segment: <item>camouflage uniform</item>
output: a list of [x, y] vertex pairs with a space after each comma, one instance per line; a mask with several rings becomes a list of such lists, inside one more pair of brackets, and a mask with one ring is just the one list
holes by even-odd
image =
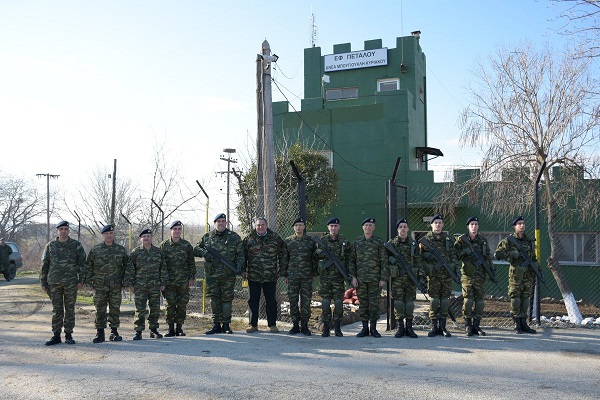
[[243, 270], [245, 262], [245, 254], [242, 240], [238, 234], [228, 229], [218, 233], [217, 229], [205, 234], [200, 243], [194, 248], [195, 256], [206, 258], [204, 264], [207, 287], [207, 295], [210, 299], [211, 310], [213, 315], [213, 323], [218, 324], [224, 323], [228, 325], [231, 321], [232, 315], [232, 303], [234, 296], [234, 291], [236, 280], [236, 273], [219, 261], [206, 253], [205, 247], [209, 247], [217, 251], [225, 258], [235, 265], [240, 271]]
[[[333, 263], [327, 266], [325, 252], [321, 249], [316, 249], [316, 255], [319, 260], [320, 290], [319, 293], [322, 299], [322, 321], [328, 323], [332, 320], [331, 307], [331, 301], [333, 298], [334, 306], [333, 321], [338, 323], [342, 321], [343, 315], [343, 297], [346, 287], [346, 283], [342, 275]], [[326, 234], [320, 239], [347, 269], [351, 250], [351, 244], [343, 235], [339, 235], [334, 240], [330, 234]]]
[[[454, 246], [458, 259], [462, 262], [461, 273], [461, 277], [463, 301], [463, 306], [462, 311], [465, 318], [472, 318], [476, 320], [481, 320], [484, 309], [485, 284], [487, 279], [487, 275], [484, 265], [477, 267], [475, 264], [477, 260], [469, 246], [459, 237], [457, 237]], [[488, 241], [479, 234], [472, 240], [468, 233], [465, 237], [488, 265], [491, 269], [493, 267]]]
[[168, 278], [166, 286], [163, 292], [163, 295], [167, 303], [166, 322], [169, 324], [183, 324], [186, 318], [186, 309], [189, 302], [190, 294], [189, 282], [195, 280], [196, 270], [193, 246], [188, 241], [180, 238], [176, 243], [170, 238], [160, 243], [160, 248], [163, 252], [164, 264]]
[[8, 274], [9, 272], [9, 258], [12, 253], [12, 251], [11, 247], [6, 244], [2, 244], [1, 246], [0, 244], [0, 273], [4, 273]]
[[164, 263], [164, 256], [162, 251], [157, 247], [152, 245], [150, 249], [146, 249], [141, 245], [132, 250], [129, 260], [128, 266], [124, 280], [124, 286], [134, 286], [136, 313], [134, 323], [134, 330], [140, 332], [145, 329], [145, 320], [148, 314], [147, 305], [150, 309], [148, 320], [150, 329], [157, 329], [159, 325], [158, 321], [160, 313], [160, 287], [165, 286], [168, 281], [168, 273]]
[[108, 321], [111, 328], [118, 328], [120, 324], [120, 308], [121, 304], [123, 279], [125, 271], [127, 267], [128, 259], [127, 251], [123, 246], [116, 243], [109, 245], [103, 242], [93, 247], [89, 253], [87, 259], [87, 264], [85, 279], [86, 283], [91, 284], [95, 292], [93, 298], [96, 309], [95, 325], [96, 329], [105, 329], [107, 321], [107, 304], [109, 308]]
[[[288, 279], [288, 297], [290, 304], [290, 315], [293, 322], [306, 321], [310, 320], [312, 289], [313, 279], [317, 274], [317, 270], [316, 259], [314, 255], [316, 248], [316, 243], [308, 236], [305, 234], [300, 237], [292, 235], [285, 239], [287, 255], [287, 262], [282, 265], [281, 272], [281, 276]], [[300, 297], [300, 309], [298, 305]]]
[[[392, 298], [394, 299], [394, 305], [396, 317], [400, 324], [404, 319], [413, 320], [414, 303], [416, 296], [416, 286], [412, 280], [396, 258], [390, 252], [389, 259], [390, 263], [391, 291]], [[422, 277], [424, 274], [421, 269], [421, 262], [418, 248], [416, 243], [412, 238], [408, 237], [405, 242], [397, 236], [389, 242], [411, 267], [416, 277]]]
[[249, 285], [250, 294], [248, 302], [250, 310], [250, 325], [256, 327], [258, 323], [258, 317], [261, 289], [265, 298], [265, 302], [268, 326], [276, 326], [277, 312], [276, 286], [279, 273], [281, 268], [286, 268], [285, 264], [287, 260], [284, 241], [278, 234], [267, 228], [267, 233], [263, 236], [259, 236], [255, 230], [243, 239], [243, 244], [246, 256], [246, 264], [245, 269]]
[[85, 275], [85, 264], [86, 254], [80, 242], [69, 237], [66, 241], [60, 241], [57, 237], [46, 245], [42, 257], [42, 263], [40, 277], [41, 286], [50, 293], [53, 308], [52, 313], [52, 329], [55, 334], [64, 327], [65, 333], [72, 333], [75, 323], [75, 306], [79, 282], [83, 283]]
[[379, 306], [381, 289], [378, 282], [387, 280], [389, 273], [387, 252], [383, 246], [383, 240], [376, 236], [371, 236], [368, 240], [363, 234], [354, 241], [350, 254], [349, 265], [350, 276], [358, 280], [357, 295], [360, 302], [359, 312], [362, 322], [367, 321], [376, 322], [380, 315], [380, 308]]

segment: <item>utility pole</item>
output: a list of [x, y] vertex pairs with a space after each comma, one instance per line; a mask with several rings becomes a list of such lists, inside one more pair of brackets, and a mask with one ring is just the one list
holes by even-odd
[[110, 225], [114, 225], [115, 218], [116, 196], [116, 177], [117, 163], [117, 159], [114, 159], [114, 168], [112, 176], [112, 199], [111, 203], [110, 220]]
[[221, 155], [220, 160], [227, 161], [227, 171], [223, 171], [217, 172], [222, 175], [227, 173], [227, 189], [226, 193], [227, 197], [226, 212], [228, 223], [230, 220], [230, 174], [234, 173], [230, 169], [230, 163], [237, 163], [237, 160], [231, 158], [231, 154], [236, 153], [236, 149], [226, 148], [222, 151], [230, 155], [226, 156]]
[[[206, 208], [206, 231], [204, 232], [208, 233], [209, 231], [209, 197], [208, 195], [197, 179], [196, 181], [197, 185], [199, 186], [202, 192], [203, 192], [207, 199]], [[229, 216], [226, 217], [229, 218]]]
[[50, 178], [57, 179], [61, 176], [48, 173], [44, 173], [42, 174], [36, 174], [37, 177], [44, 177], [44, 175], [47, 179], [47, 242], [51, 241], [50, 240]]

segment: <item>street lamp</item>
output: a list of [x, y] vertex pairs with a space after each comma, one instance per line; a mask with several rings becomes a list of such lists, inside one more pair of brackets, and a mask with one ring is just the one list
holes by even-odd
[[50, 240], [50, 186], [49, 181], [50, 183], [50, 178], [57, 179], [61, 175], [56, 175], [48, 173], [44, 173], [46, 174], [36, 174], [37, 177], [41, 177], [45, 176], [47, 179], [47, 242], [51, 241]]

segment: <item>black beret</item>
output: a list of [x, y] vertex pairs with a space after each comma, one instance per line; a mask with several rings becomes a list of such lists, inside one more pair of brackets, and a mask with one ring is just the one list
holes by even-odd
[[303, 218], [299, 217], [293, 222], [293, 226], [294, 225], [297, 223], [304, 223], [305, 225], [306, 221]]
[[518, 216], [513, 220], [512, 225], [513, 226], [514, 226], [520, 221], [524, 221], [524, 218], [522, 216]]
[[340, 224], [340, 222], [339, 218], [335, 217], [333, 217], [328, 220], [326, 225], [335, 224]]
[[219, 219], [224, 218], [226, 219], [226, 214], [222, 213], [218, 214], [214, 219], [213, 222], [215, 222]]
[[59, 222], [55, 227], [57, 229], [61, 227], [69, 227], [69, 223], [68, 222], [63, 220], [64, 221]]
[[468, 225], [472, 222], [478, 222], [478, 218], [474, 216], [473, 216], [469, 218], [468, 218], [466, 222], [466, 225]]
[[373, 223], [373, 224], [375, 223], [375, 219], [373, 218], [366, 218], [362, 223], [361, 225], [363, 225], [367, 223]]
[[396, 229], [398, 229], [399, 225], [402, 223], [406, 223], [408, 226], [408, 221], [405, 219], [400, 219], [396, 224]]
[[3, 236], [1, 239], [0, 237], [0, 241], [5, 241], [5, 239]]
[[142, 230], [140, 234], [139, 233], [139, 237], [141, 237], [145, 234], [152, 234], [152, 231], [150, 229], [146, 228], [147, 229]]
[[182, 222], [178, 220], [176, 220], [170, 223], [172, 224], [169, 225], [169, 229], [173, 229], [176, 226], [182, 226]]
[[103, 227], [100, 233], [102, 234], [107, 232], [111, 232], [114, 231], [114, 227], [110, 224], [108, 224]]
[[439, 219], [443, 221], [443, 218], [441, 214], [437, 214], [432, 217], [431, 222], [432, 224], [435, 220]]

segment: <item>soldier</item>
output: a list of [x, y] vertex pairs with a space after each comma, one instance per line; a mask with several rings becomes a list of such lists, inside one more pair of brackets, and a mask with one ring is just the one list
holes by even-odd
[[[414, 302], [416, 298], [416, 285], [395, 256], [389, 253], [390, 275], [392, 281], [391, 286], [391, 293], [394, 300], [394, 307], [398, 323], [398, 327], [395, 337], [400, 338], [406, 335], [412, 338], [419, 338], [413, 328], [413, 320]], [[402, 219], [397, 222], [396, 227], [398, 236], [388, 242], [393, 246], [412, 270], [415, 276], [420, 279], [425, 279], [424, 274], [421, 270], [419, 250], [416, 242], [408, 236], [409, 228], [408, 223], [406, 219]]]
[[498, 245], [495, 255], [496, 259], [501, 260], [505, 260], [510, 263], [509, 272], [509, 279], [508, 294], [511, 299], [511, 312], [515, 325], [514, 329], [516, 333], [520, 334], [524, 332], [534, 334], [537, 332], [528, 326], [527, 321], [527, 313], [530, 302], [530, 298], [535, 278], [535, 273], [527, 266], [522, 265], [524, 260], [521, 254], [521, 251], [528, 255], [531, 260], [537, 264], [537, 260], [534, 245], [534, 240], [527, 237], [525, 233], [525, 222], [522, 216], [518, 216], [513, 222], [514, 231], [511, 235], [518, 244], [518, 246], [507, 238], [503, 239]]
[[105, 341], [105, 331], [107, 320], [107, 306], [109, 307], [108, 320], [111, 330], [109, 341], [121, 341], [122, 339], [118, 332], [120, 324], [120, 310], [122, 295], [122, 289], [124, 274], [127, 267], [128, 259], [127, 250], [121, 245], [114, 242], [115, 233], [113, 225], [108, 224], [101, 231], [103, 242], [93, 247], [88, 255], [85, 281], [92, 285], [95, 292], [93, 298], [96, 309], [95, 327], [98, 331], [92, 343], [100, 343]]
[[[355, 336], [362, 337], [370, 335], [376, 338], [380, 338], [381, 334], [377, 331], [376, 326], [380, 313], [380, 307], [379, 307], [381, 288], [385, 285], [388, 277], [388, 261], [386, 251], [383, 245], [383, 239], [373, 235], [375, 228], [375, 218], [367, 218], [362, 223], [362, 227], [364, 234], [356, 238], [352, 247], [349, 264], [350, 275], [352, 278], [352, 284], [357, 290], [357, 294], [360, 301], [359, 311], [363, 327], [361, 331]], [[371, 325], [369, 330], [369, 320]]]
[[245, 265], [245, 254], [242, 241], [239, 235], [227, 228], [227, 216], [222, 212], [214, 218], [214, 230], [205, 234], [194, 250], [195, 255], [205, 259], [205, 269], [207, 288], [207, 295], [210, 299], [210, 303], [213, 316], [213, 327], [204, 333], [209, 335], [223, 332], [229, 334], [233, 333], [230, 327], [232, 315], [232, 306], [237, 272], [228, 267], [220, 260], [210, 255], [206, 249], [210, 248], [217, 252], [236, 267], [239, 272]]
[[[297, 218], [293, 224], [294, 234], [285, 239], [287, 255], [287, 262], [282, 265], [281, 272], [281, 276], [285, 278], [285, 282], [288, 286], [288, 297], [290, 304], [290, 314], [294, 325], [288, 334], [295, 334], [301, 332], [305, 335], [310, 336], [311, 332], [308, 326], [308, 322], [310, 318], [311, 310], [312, 285], [317, 273], [315, 253], [316, 248], [316, 244], [305, 232], [306, 227], [305, 220], [301, 218]], [[298, 305], [300, 299], [300, 308]]]
[[75, 305], [78, 289], [82, 287], [85, 274], [85, 264], [86, 254], [80, 242], [69, 237], [69, 222], [62, 221], [56, 225], [58, 236], [47, 244], [43, 252], [40, 279], [42, 289], [50, 296], [52, 303], [52, 325], [53, 337], [44, 344], [48, 346], [61, 343], [61, 330], [64, 325], [65, 343], [74, 345], [72, 334], [75, 323]]
[[5, 279], [8, 281], [10, 280], [9, 258], [12, 253], [11, 247], [5, 244], [5, 237], [0, 238], [0, 273], [6, 274], [4, 275], [9, 278]]
[[[442, 335], [446, 337], [452, 337], [446, 328], [446, 324], [450, 302], [450, 298], [452, 286], [452, 276], [444, 267], [440, 265], [438, 260], [430, 249], [420, 239], [420, 247], [423, 264], [428, 277], [428, 294], [430, 298], [430, 309], [429, 313], [432, 323], [432, 328], [428, 333], [428, 337], [433, 337], [437, 335]], [[439, 214], [432, 217], [431, 224], [432, 231], [428, 232], [424, 237], [438, 252], [455, 274], [458, 267], [458, 260], [454, 251], [452, 240], [446, 233], [442, 232], [444, 225], [443, 217]]]
[[477, 266], [476, 264], [479, 259], [486, 263], [489, 268], [493, 269], [491, 254], [487, 240], [478, 234], [479, 225], [477, 217], [471, 217], [467, 220], [468, 234], [457, 237], [454, 245], [457, 256], [462, 263], [461, 271], [461, 275], [463, 302], [462, 312], [465, 319], [465, 328], [467, 336], [479, 335], [484, 336], [487, 334], [480, 328], [480, 323], [484, 309], [485, 286], [487, 275], [484, 264]]
[[287, 260], [284, 242], [278, 234], [269, 229], [265, 217], [260, 217], [255, 220], [255, 231], [249, 234], [243, 241], [246, 258], [246, 264], [242, 276], [248, 279], [249, 291], [249, 298], [248, 303], [250, 310], [249, 326], [246, 330], [247, 334], [258, 331], [258, 318], [261, 290], [264, 295], [268, 326], [272, 333], [279, 332], [276, 324], [277, 312], [276, 286], [281, 268], [286, 268], [285, 264]]
[[166, 322], [168, 323], [169, 329], [165, 337], [182, 336], [186, 336], [182, 328], [186, 318], [186, 311], [190, 296], [190, 289], [195, 283], [196, 268], [195, 264], [194, 251], [191, 243], [181, 237], [183, 225], [178, 219], [169, 225], [170, 231], [170, 238], [164, 241], [160, 244], [160, 248], [163, 252], [167, 274], [169, 278], [163, 293], [167, 303]]
[[[320, 288], [320, 293], [322, 300], [322, 316], [323, 326], [322, 337], [330, 337], [330, 323], [332, 318], [331, 311], [331, 301], [334, 300], [334, 309], [333, 316], [335, 336], [342, 337], [341, 324], [343, 316], [343, 297], [346, 286], [344, 278], [336, 266], [332, 263], [327, 263], [325, 254], [322, 248], [317, 248], [316, 255], [319, 260]], [[323, 243], [341, 263], [347, 271], [351, 247], [350, 242], [339, 233], [340, 229], [340, 220], [335, 217], [331, 217], [327, 222], [328, 233], [321, 238]]]
[[[160, 313], [160, 296], [166, 285], [169, 280], [167, 270], [164, 264], [164, 256], [162, 251], [157, 247], [152, 244], [152, 233], [150, 229], [145, 229], [139, 234], [141, 245], [132, 250], [129, 261], [124, 280], [124, 286], [131, 287], [135, 295], [135, 299], [136, 313], [134, 323], [135, 335], [132, 340], [142, 340], [142, 332], [145, 328], [145, 321], [147, 314], [151, 338], [160, 338], [164, 337], [158, 331], [159, 324], [158, 321]], [[147, 304], [151, 308], [148, 316]]]

